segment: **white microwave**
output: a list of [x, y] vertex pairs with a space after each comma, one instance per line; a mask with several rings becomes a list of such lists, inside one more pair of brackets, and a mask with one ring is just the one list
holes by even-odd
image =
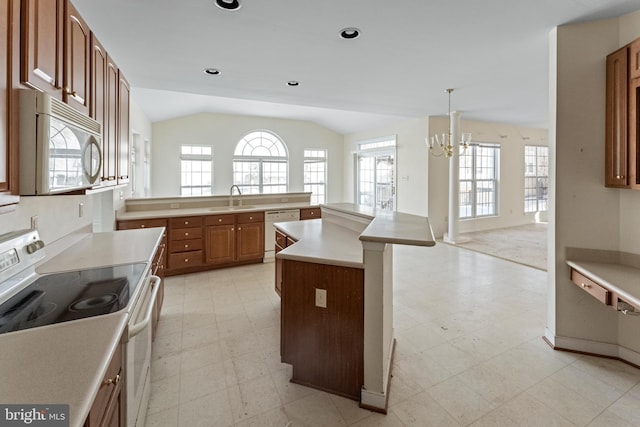
[[20, 195], [47, 195], [64, 193], [91, 188], [100, 184], [102, 160], [101, 137], [101, 125], [96, 121], [82, 114], [61, 101], [37, 90], [20, 90], [19, 179]]

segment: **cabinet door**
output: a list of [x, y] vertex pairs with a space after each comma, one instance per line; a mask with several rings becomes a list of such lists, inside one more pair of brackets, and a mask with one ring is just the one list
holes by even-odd
[[237, 236], [237, 260], [242, 261], [247, 260], [260, 259], [264, 257], [264, 244], [263, 223], [245, 223], [243, 224], [238, 224], [236, 236]]
[[628, 134], [629, 178], [628, 182], [632, 189], [640, 189], [640, 101], [640, 78], [636, 78], [631, 81], [629, 85], [629, 99]]
[[107, 108], [106, 102], [107, 100], [107, 69], [108, 57], [106, 51], [92, 32], [91, 37], [91, 81], [90, 116], [101, 124], [102, 130], [102, 148], [103, 154], [102, 175], [101, 179], [103, 184], [108, 184], [108, 176], [107, 157], [108, 149]]
[[130, 86], [120, 71], [119, 73], [118, 86], [118, 143], [117, 180], [118, 184], [129, 183], [129, 167], [130, 145]]
[[629, 79], [640, 78], [640, 39], [637, 39], [629, 45]]
[[117, 156], [117, 145], [118, 135], [117, 131], [118, 109], [118, 68], [111, 58], [107, 54], [106, 79], [106, 99], [105, 106], [106, 110], [105, 120], [105, 124], [103, 128], [103, 145], [105, 148], [103, 155], [103, 181], [110, 185], [115, 185], [117, 182], [117, 172], [116, 168]]
[[72, 4], [67, 0], [65, 4], [65, 34], [64, 41], [65, 45], [64, 54], [64, 61], [65, 67], [64, 78], [63, 101], [73, 107], [77, 110], [87, 115], [89, 114], [90, 83], [91, 35], [89, 27]]
[[627, 187], [629, 182], [628, 159], [628, 129], [627, 125], [628, 113], [628, 50], [624, 48], [609, 55], [606, 61], [606, 141], [605, 164], [605, 186], [610, 187]]
[[205, 240], [206, 250], [206, 262], [209, 264], [216, 264], [229, 263], [235, 261], [235, 240], [234, 236], [235, 232], [235, 225], [222, 225], [220, 226], [210, 226], [206, 228]]
[[6, 52], [0, 55], [0, 192], [4, 192], [9, 191], [9, 172], [10, 168], [9, 153], [9, 103], [10, 101], [8, 88], [10, 87], [9, 76], [9, 69], [10, 63], [9, 59], [10, 45], [10, 39], [9, 35], [10, 27], [9, 23], [11, 2], [5, 2], [0, 7], [0, 51]]
[[62, 100], [63, 48], [63, 0], [22, 0], [22, 38], [21, 81], [27, 85], [49, 93]]

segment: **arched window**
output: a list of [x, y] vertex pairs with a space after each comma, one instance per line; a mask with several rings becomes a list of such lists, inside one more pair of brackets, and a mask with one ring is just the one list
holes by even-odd
[[268, 131], [254, 131], [243, 137], [238, 143], [235, 149], [233, 163], [233, 183], [239, 186], [243, 194], [283, 193], [288, 191], [288, 179], [287, 175], [288, 165], [288, 156], [286, 147], [279, 137]]

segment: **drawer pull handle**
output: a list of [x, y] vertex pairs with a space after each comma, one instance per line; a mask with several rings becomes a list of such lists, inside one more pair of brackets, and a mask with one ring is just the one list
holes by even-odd
[[221, 217], [219, 220], [218, 218], [218, 222], [222, 222], [222, 221]]
[[249, 219], [252, 220], [253, 218], [254, 217], [250, 216]]
[[145, 228], [145, 225], [143, 224], [139, 227], [144, 228]]
[[186, 236], [189, 236], [189, 233], [187, 232], [186, 231], [184, 235]]
[[186, 257], [184, 260], [185, 263], [188, 263], [189, 261], [188, 257], [187, 259]]
[[583, 283], [580, 285], [584, 288], [590, 288], [591, 286], [591, 285]]
[[120, 374], [117, 374], [115, 378], [113, 379], [108, 379], [103, 382], [103, 384], [107, 385], [114, 384], [114, 385], [119, 383], [120, 379]]
[[624, 175], [618, 175], [617, 174], [616, 179], [623, 179], [625, 178]]
[[185, 244], [184, 247], [187, 248], [190, 246], [187, 244]]
[[190, 223], [187, 221], [185, 221], [184, 224], [187, 225]]
[[238, 227], [238, 231], [241, 231], [241, 227]]

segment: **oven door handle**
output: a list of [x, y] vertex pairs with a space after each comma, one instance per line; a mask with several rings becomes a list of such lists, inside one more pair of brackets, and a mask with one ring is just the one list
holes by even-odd
[[151, 274], [150, 279], [151, 282], [150, 285], [152, 289], [152, 293], [147, 310], [145, 316], [143, 320], [129, 327], [128, 336], [129, 339], [133, 338], [141, 332], [148, 326], [151, 321], [153, 313], [154, 304], [160, 287], [159, 285], [161, 280], [158, 276], [152, 275]]

